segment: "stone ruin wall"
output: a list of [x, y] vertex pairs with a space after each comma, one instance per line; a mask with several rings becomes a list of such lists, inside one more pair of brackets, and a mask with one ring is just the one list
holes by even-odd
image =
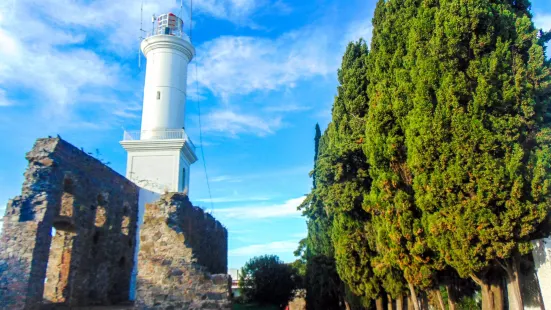
[[[37, 139], [33, 149], [25, 156], [29, 162], [21, 195], [9, 201], [4, 218], [3, 232], [0, 238], [0, 309], [63, 309], [83, 306], [120, 304], [129, 301], [130, 281], [133, 268], [138, 212], [139, 187], [89, 155], [61, 139]], [[231, 309], [231, 282], [227, 272], [227, 230], [210, 215], [193, 206], [184, 194], [166, 194], [156, 203], [147, 205], [140, 235], [141, 242], [138, 267], [138, 296], [135, 305], [126, 303], [129, 309]]]
[[[231, 279], [227, 272], [227, 230], [209, 214], [205, 213], [202, 209], [193, 206], [184, 194], [176, 193], [171, 193], [163, 195], [160, 200], [154, 203], [146, 205], [143, 224], [141, 228], [138, 261], [137, 308], [144, 309], [231, 309]], [[220, 273], [215, 275], [210, 273]]]
[[0, 240], [0, 309], [35, 309], [64, 305], [68, 306], [117, 303], [128, 299], [130, 278], [133, 265], [135, 242], [138, 196], [139, 188], [129, 181], [99, 161], [61, 139], [50, 138], [37, 140], [33, 148], [26, 156], [29, 162], [21, 195], [9, 201], [5, 214], [3, 233]]

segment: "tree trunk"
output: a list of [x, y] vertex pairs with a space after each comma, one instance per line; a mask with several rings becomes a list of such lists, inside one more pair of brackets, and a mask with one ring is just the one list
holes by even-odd
[[399, 295], [396, 300], [396, 310], [403, 310], [403, 296], [401, 295]]
[[351, 308], [348, 302], [346, 301], [344, 301], [345, 307], [346, 310], [351, 310]]
[[521, 261], [520, 255], [516, 254], [510, 259], [506, 260], [506, 263], [504, 267], [506, 271], [509, 283], [511, 283], [512, 293], [514, 294], [516, 301], [516, 305], [510, 304], [510, 308], [514, 307], [518, 309], [524, 309], [524, 307], [521, 290], [520, 275], [520, 259]]
[[480, 286], [482, 295], [482, 310], [494, 310], [494, 301], [493, 294], [491, 290], [490, 285], [475, 275], [471, 275], [472, 280], [477, 284]]
[[446, 310], [446, 309], [443, 298], [441, 292], [439, 288], [438, 287], [435, 291], [435, 294], [439, 305], [441, 309], [442, 310]]
[[379, 296], [376, 300], [376, 309], [379, 310], [384, 310], [383, 304], [383, 300], [381, 296]]
[[429, 300], [428, 296], [426, 292], [423, 292], [419, 295], [421, 295], [420, 300], [421, 300], [420, 305], [420, 309], [425, 310], [430, 310], [430, 307]]
[[482, 310], [495, 310], [493, 293], [491, 289], [490, 285], [485, 284], [481, 287], [482, 293]]
[[408, 294], [407, 299], [407, 310], [414, 310], [413, 301], [410, 294], [409, 296]]
[[448, 304], [449, 310], [456, 310], [455, 295], [454, 297], [452, 289], [450, 289], [450, 285], [446, 285], [446, 289], [448, 296]]
[[409, 288], [411, 296], [413, 306], [414, 310], [420, 310], [418, 301], [414, 286], [410, 283], [408, 283]]
[[389, 310], [393, 310], [393, 301], [390, 295], [391, 294], [387, 294], [387, 309]]
[[[495, 310], [504, 310], [504, 299], [503, 288], [501, 278], [497, 278], [492, 280], [492, 285], [491, 283], [490, 287], [492, 294], [493, 299], [494, 307]], [[495, 276], [499, 277], [499, 274]], [[525, 309], [523, 308], [518, 308], [521, 309]]]

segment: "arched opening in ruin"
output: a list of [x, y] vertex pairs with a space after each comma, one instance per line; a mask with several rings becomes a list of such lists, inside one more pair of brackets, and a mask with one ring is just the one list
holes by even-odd
[[67, 301], [70, 291], [70, 281], [71, 261], [73, 245], [76, 235], [74, 227], [71, 223], [62, 221], [56, 221], [52, 230], [53, 234], [48, 261], [43, 297], [46, 301], [54, 303], [62, 303]]
[[51, 232], [52, 236], [45, 279], [43, 297], [47, 302], [56, 303], [63, 303], [68, 300], [70, 292], [71, 261], [73, 249], [73, 245], [76, 235], [76, 227], [73, 219], [74, 205], [74, 182], [70, 177], [65, 177], [63, 184], [63, 192], [60, 203], [59, 214], [54, 218]]
[[125, 263], [126, 265], [126, 259], [123, 255], [123, 257], [121, 257], [118, 264], [119, 264], [119, 267], [122, 267], [120, 268], [124, 267]]
[[107, 205], [107, 201], [104, 196], [105, 195], [99, 194], [97, 196], [97, 207], [95, 207], [95, 226], [98, 227], [103, 227], [105, 224], [107, 220], [107, 208], [106, 210]]
[[129, 214], [130, 212], [130, 208], [127, 202], [124, 202], [123, 204], [122, 215], [121, 231], [123, 234], [128, 236], [129, 232], [130, 224], [130, 218]]

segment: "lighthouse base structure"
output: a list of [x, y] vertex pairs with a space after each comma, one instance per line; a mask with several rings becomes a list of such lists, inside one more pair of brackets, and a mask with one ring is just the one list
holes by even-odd
[[189, 193], [189, 179], [190, 165], [197, 161], [193, 145], [188, 139], [161, 139], [157, 140], [127, 140], [120, 142], [128, 153], [127, 162], [127, 178], [131, 180], [144, 189], [161, 194], [171, 192], [180, 192]]

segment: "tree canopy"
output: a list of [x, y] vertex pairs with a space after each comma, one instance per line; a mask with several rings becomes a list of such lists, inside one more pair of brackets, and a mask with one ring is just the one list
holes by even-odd
[[281, 308], [285, 307], [294, 296], [295, 290], [298, 286], [297, 279], [299, 278], [297, 272], [292, 265], [285, 264], [276, 255], [265, 255], [250, 259], [242, 268], [239, 280], [239, 285], [246, 300], [250, 302], [256, 302], [262, 304], [269, 304], [277, 306]]
[[317, 126], [312, 191], [301, 207], [308, 220], [308, 236], [303, 242], [306, 262], [319, 254], [334, 259], [338, 276], [354, 295], [373, 300], [383, 297], [401, 300], [407, 293], [416, 307], [423, 302], [416, 299], [419, 291], [434, 291], [443, 306], [439, 287], [453, 288], [450, 279], [460, 277], [473, 279], [481, 288], [485, 308], [492, 309], [496, 306], [490, 292], [491, 278], [503, 273], [512, 285], [518, 308], [523, 307], [518, 274], [522, 257], [531, 251], [531, 241], [550, 234], [551, 192], [551, 68], [544, 46], [551, 38], [551, 33], [535, 29], [528, 0], [380, 0], [375, 8], [371, 48], [362, 40], [348, 44], [338, 74], [338, 85], [332, 111], [332, 119], [324, 133]]

